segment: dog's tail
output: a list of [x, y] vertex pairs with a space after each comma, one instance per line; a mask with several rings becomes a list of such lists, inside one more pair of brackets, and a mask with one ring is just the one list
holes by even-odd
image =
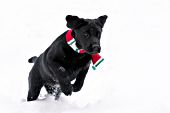
[[29, 59], [28, 60], [29, 63], [35, 63], [35, 61], [36, 61], [38, 57], [36, 56], [34, 56]]

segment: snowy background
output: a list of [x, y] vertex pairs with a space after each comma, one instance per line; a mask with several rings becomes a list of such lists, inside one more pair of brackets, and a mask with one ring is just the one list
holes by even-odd
[[[59, 0], [61, 1], [53, 0], [1, 0], [0, 3], [0, 113], [170, 113], [170, 0], [109, 0], [111, 1], [103, 0]], [[101, 64], [97, 71], [90, 70], [85, 81], [83, 89], [77, 93], [73, 93], [71, 97], [67, 97], [63, 94], [59, 101], [54, 101], [54, 97], [43, 98], [46, 93], [42, 88], [41, 95], [37, 101], [29, 102], [25, 101], [27, 96], [28, 84], [27, 77], [32, 65], [26, 62], [32, 55], [39, 55], [62, 33], [67, 30], [65, 18], [67, 14], [78, 15], [79, 17], [90, 18], [96, 18], [105, 14], [109, 16], [104, 27], [101, 41], [102, 45], [102, 50], [101, 55], [105, 58], [105, 62]]]

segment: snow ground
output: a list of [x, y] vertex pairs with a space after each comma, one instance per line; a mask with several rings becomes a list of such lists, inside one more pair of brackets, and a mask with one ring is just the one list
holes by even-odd
[[[47, 1], [41, 0], [31, 0], [27, 1], [19, 0], [5, 0], [0, 2], [0, 74], [0, 112], [3, 113], [170, 113], [170, 41], [170, 0], [109, 0], [111, 1], [103, 0], [87, 0], [83, 1], [77, 0], [68, 1], [64, 0], [60, 1], [52, 0]], [[30, 102], [25, 101], [27, 94], [28, 87], [27, 78], [32, 65], [27, 63], [28, 58], [34, 55], [38, 55], [44, 51], [53, 41], [58, 36], [68, 29], [66, 27], [65, 16], [69, 14], [78, 15], [79, 17], [90, 18], [96, 18], [101, 15], [106, 14], [108, 15], [108, 19], [104, 27], [102, 37], [102, 55], [105, 59], [105, 61], [97, 71], [90, 70], [85, 81], [84, 88], [78, 93], [74, 93], [70, 98], [62, 95], [59, 101], [54, 101], [53, 97], [43, 98], [46, 92], [42, 89], [41, 96], [38, 101]]]

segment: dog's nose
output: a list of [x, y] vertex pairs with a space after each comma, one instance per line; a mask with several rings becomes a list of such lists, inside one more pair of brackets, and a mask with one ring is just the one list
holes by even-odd
[[95, 51], [99, 53], [101, 49], [100, 45], [96, 44], [92, 45], [93, 52], [94, 51]]

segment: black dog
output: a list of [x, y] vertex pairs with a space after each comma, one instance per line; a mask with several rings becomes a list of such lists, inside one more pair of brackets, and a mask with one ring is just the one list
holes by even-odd
[[[27, 100], [28, 101], [36, 100], [39, 95], [40, 91], [43, 86], [46, 88], [47, 92], [51, 94], [55, 94], [56, 99], [58, 99], [62, 91], [66, 96], [71, 95], [73, 91], [74, 92], [80, 91], [82, 87], [91, 62], [91, 55], [96, 53], [100, 53], [100, 39], [102, 31], [102, 29], [107, 18], [107, 16], [105, 15], [100, 17], [96, 19], [85, 19], [74, 16], [68, 15], [67, 17], [66, 15], [67, 27], [71, 29], [72, 29], [71, 35], [75, 38], [76, 42], [76, 45], [78, 49], [82, 49], [86, 51], [85, 53], [81, 54], [78, 53], [71, 48], [66, 41], [66, 35], [67, 31], [65, 32], [61, 35], [38, 57], [33, 57], [28, 60], [30, 63], [34, 63], [34, 65], [32, 69], [29, 74], [29, 89], [28, 93]], [[71, 81], [73, 80], [76, 79], [75, 83], [71, 85]]]

